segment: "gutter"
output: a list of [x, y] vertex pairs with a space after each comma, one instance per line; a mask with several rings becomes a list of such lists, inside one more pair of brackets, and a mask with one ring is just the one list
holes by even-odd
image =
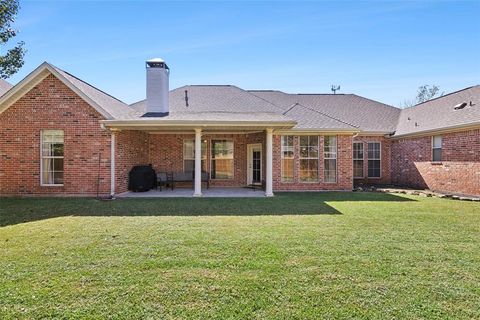
[[417, 137], [434, 134], [437, 133], [446, 133], [460, 131], [465, 131], [471, 129], [476, 129], [480, 128], [480, 122], [474, 122], [476, 123], [465, 124], [446, 127], [438, 129], [432, 129], [411, 133], [396, 135], [391, 136], [390, 139], [395, 140], [405, 138], [413, 137]]
[[305, 135], [310, 134], [329, 133], [338, 133], [353, 134], [357, 134], [361, 133], [361, 131], [357, 129], [331, 129], [319, 128], [315, 128], [313, 129], [289, 129], [277, 130], [276, 129], [275, 134], [290, 134]]

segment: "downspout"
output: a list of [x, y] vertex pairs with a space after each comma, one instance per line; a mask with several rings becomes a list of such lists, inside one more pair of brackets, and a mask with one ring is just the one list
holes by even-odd
[[111, 178], [110, 185], [111, 183], [110, 190], [110, 198], [113, 199], [115, 198], [115, 147], [116, 135], [115, 131], [111, 131], [111, 159], [110, 172]]
[[[353, 165], [353, 155], [352, 157], [352, 190], [355, 190], [354, 178]], [[359, 132], [355, 133], [352, 137], [352, 150], [353, 148], [354, 139], [359, 135]]]

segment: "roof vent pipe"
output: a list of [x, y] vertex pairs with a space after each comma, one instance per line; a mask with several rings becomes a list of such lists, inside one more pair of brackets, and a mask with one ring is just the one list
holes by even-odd
[[142, 117], [163, 117], [169, 115], [169, 68], [163, 59], [159, 58], [155, 58], [146, 61], [146, 84], [147, 82], [146, 91], [146, 112]]

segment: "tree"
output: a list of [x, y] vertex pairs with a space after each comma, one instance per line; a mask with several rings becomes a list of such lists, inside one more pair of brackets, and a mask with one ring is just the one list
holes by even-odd
[[[19, 7], [19, 0], [0, 0], [0, 43], [4, 48], [10, 39], [16, 36], [17, 31], [11, 27], [15, 20]], [[14, 74], [23, 66], [24, 62], [25, 49], [23, 48], [24, 42], [21, 41], [17, 43], [15, 47], [8, 49], [4, 55], [0, 55], [0, 78], [6, 79]]]
[[420, 103], [422, 103], [437, 97], [443, 96], [444, 92], [440, 92], [440, 90], [439, 86], [433, 85], [423, 85], [418, 88], [416, 97], [412, 100], [405, 100], [403, 103], [403, 107], [410, 107]]

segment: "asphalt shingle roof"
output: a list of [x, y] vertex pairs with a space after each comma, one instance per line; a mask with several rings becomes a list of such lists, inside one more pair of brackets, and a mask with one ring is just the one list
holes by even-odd
[[[286, 108], [297, 103], [315, 110], [323, 114], [355, 127], [363, 131], [384, 132], [393, 132], [395, 128], [401, 110], [397, 108], [372, 100], [352, 94], [290, 94], [279, 91], [267, 91], [256, 90], [250, 92], [275, 104]], [[299, 112], [291, 115], [295, 120], [300, 120], [306, 116]]]
[[[169, 120], [242, 121], [293, 121], [297, 123], [294, 128], [300, 130], [354, 130], [379, 133], [394, 133], [395, 137], [453, 127], [480, 123], [480, 86], [473, 86], [406, 109], [400, 109], [353, 94], [291, 94], [273, 90], [246, 90], [230, 85], [191, 85], [181, 87], [170, 91], [170, 115], [161, 119]], [[102, 91], [82, 80], [50, 64], [46, 64], [57, 72], [63, 78], [111, 116], [112, 119], [123, 120], [141, 119], [142, 115], [146, 113], [146, 100], [129, 105]], [[13, 86], [4, 80], [0, 80], [0, 97]], [[455, 107], [465, 102], [465, 107], [457, 110]], [[186, 92], [188, 97], [188, 106], [185, 97]]]
[[[239, 112], [264, 112], [281, 113], [282, 109], [269, 102], [235, 86], [227, 85], [191, 85], [181, 87], [170, 91], [169, 101], [170, 105], [170, 113], [214, 112], [230, 112], [234, 113]], [[146, 113], [146, 100], [142, 100], [130, 106], [138, 110]], [[187, 91], [188, 101], [188, 107], [185, 100], [185, 91]]]
[[316, 129], [318, 130], [325, 129], [334, 130], [332, 129], [353, 130], [358, 130], [358, 127], [353, 126], [349, 124], [331, 117], [319, 111], [314, 108], [309, 107], [296, 103], [293, 106], [285, 111], [284, 114], [290, 118], [295, 120], [298, 124], [293, 128], [298, 129]]
[[192, 112], [188, 113], [184, 112], [177, 113], [179, 112], [170, 113], [168, 116], [156, 118], [148, 117], [140, 117], [145, 113], [141, 112], [142, 113], [135, 113], [134, 117], [132, 115], [122, 120], [136, 120], [141, 119], [147, 121], [154, 119], [160, 122], [165, 121], [165, 122], [172, 121], [186, 121], [225, 122], [225, 123], [234, 121], [245, 122], [287, 122], [292, 120], [287, 117], [276, 113], [267, 113], [261, 112], [255, 113], [235, 112], [237, 113], [225, 112]]
[[[409, 108], [403, 109], [399, 118], [396, 128], [395, 136], [413, 134], [425, 131], [431, 131], [439, 129], [480, 123], [480, 85], [475, 86], [463, 89]], [[455, 109], [455, 107], [465, 102], [467, 105], [462, 109]]]
[[[340, 106], [346, 114], [353, 98], [359, 106], [363, 108], [359, 114], [364, 114], [366, 108], [379, 108], [386, 109], [390, 112], [399, 110], [371, 100], [352, 95], [300, 95], [288, 94], [278, 91], [247, 91], [235, 86], [213, 85], [196, 85], [180, 87], [170, 92], [170, 117], [185, 113], [203, 113], [206, 117], [208, 113], [216, 112], [229, 113], [233, 119], [237, 113], [253, 113], [263, 117], [269, 114], [275, 114], [284, 115], [286, 120], [293, 120], [297, 122], [295, 129], [321, 129], [358, 130], [362, 129], [358, 124], [345, 121], [333, 112], [329, 112], [328, 107], [333, 108]], [[146, 114], [146, 101], [142, 100], [130, 106], [137, 111], [128, 116], [134, 118]], [[188, 99], [188, 107], [185, 100], [185, 91], [187, 91]], [[386, 111], [382, 110], [382, 115], [385, 115]], [[397, 118], [391, 121], [396, 122]]]
[[[292, 121], [286, 116], [282, 115], [282, 109], [269, 102], [235, 86], [227, 85], [195, 85], [191, 86], [184, 86], [170, 91], [169, 102], [169, 116], [158, 119], [171, 120], [192, 120], [215, 121], [223, 120], [226, 121]], [[135, 111], [129, 114], [126, 118], [132, 119], [141, 117], [146, 111], [146, 99], [130, 105]], [[188, 101], [188, 107], [185, 98], [185, 91], [187, 91]]]
[[2, 96], [4, 94], [14, 86], [10, 84], [10, 83], [2, 79], [0, 79], [0, 96]]
[[49, 64], [49, 65], [59, 73], [68, 81], [101, 107], [103, 109], [107, 112], [114, 118], [121, 118], [132, 112], [133, 110], [129, 105], [110, 95], [102, 91], [86, 82], [59, 68]]
[[[170, 114], [167, 119], [181, 119], [216, 120], [222, 119], [239, 120], [255, 119], [265, 121], [281, 121], [292, 120], [298, 122], [294, 129], [319, 129], [358, 130], [366, 132], [387, 133], [395, 133], [395, 136], [473, 123], [480, 121], [480, 86], [471, 87], [407, 109], [401, 109], [352, 94], [291, 94], [273, 90], [246, 90], [230, 85], [192, 85], [181, 87], [170, 91]], [[99, 104], [104, 106], [116, 119], [139, 119], [146, 111], [146, 101], [142, 100], [129, 106], [63, 71], [59, 70], [61, 72]], [[473, 103], [461, 110], [455, 110], [454, 107], [462, 102]], [[185, 91], [188, 97], [188, 106], [185, 100]]]

